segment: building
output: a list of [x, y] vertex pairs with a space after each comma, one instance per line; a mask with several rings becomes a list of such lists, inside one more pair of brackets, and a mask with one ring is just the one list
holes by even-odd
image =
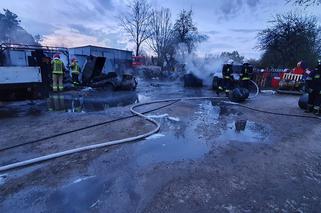
[[101, 47], [88, 45], [86, 46], [70, 48], [69, 50], [69, 54], [71, 58], [74, 57], [78, 58], [79, 64], [82, 68], [88, 57], [88, 56], [92, 56], [100, 58], [106, 58], [105, 63], [103, 68], [103, 72], [106, 73], [114, 71], [118, 73], [122, 73], [125, 70], [131, 68], [132, 62], [132, 55], [133, 55], [132, 51], [123, 50]]

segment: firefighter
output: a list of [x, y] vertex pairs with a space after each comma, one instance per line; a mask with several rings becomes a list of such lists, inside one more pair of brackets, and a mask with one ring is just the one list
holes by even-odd
[[303, 61], [299, 61], [297, 64], [296, 69], [295, 67], [292, 71], [293, 74], [302, 75], [303, 75], [305, 71], [303, 67]]
[[316, 115], [320, 115], [321, 94], [321, 60], [318, 61], [318, 65], [315, 69], [315, 70], [310, 73], [306, 80], [307, 82], [307, 87], [309, 95], [308, 102], [308, 106], [306, 112], [311, 112], [313, 111]]
[[243, 63], [242, 69], [240, 75], [240, 82], [241, 80], [240, 85], [241, 87], [249, 90], [249, 85], [251, 70], [250, 64], [247, 61]]
[[63, 81], [65, 69], [64, 64], [60, 59], [60, 57], [59, 53], [58, 53], [53, 56], [53, 60], [51, 62], [52, 67], [53, 81], [53, 87], [52, 87], [54, 92], [63, 91], [64, 88]]
[[80, 69], [81, 71], [79, 64], [78, 66], [78, 62], [77, 58], [73, 58], [71, 62], [73, 63], [71, 63], [72, 79], [74, 87], [76, 87], [80, 85], [79, 79]]
[[226, 96], [229, 96], [230, 91], [233, 89], [233, 75], [232, 77], [233, 71], [233, 60], [229, 60], [228, 63], [223, 66], [222, 74], [223, 78], [223, 82], [222, 83], [223, 85], [218, 88], [222, 91], [223, 90], [226, 94]]

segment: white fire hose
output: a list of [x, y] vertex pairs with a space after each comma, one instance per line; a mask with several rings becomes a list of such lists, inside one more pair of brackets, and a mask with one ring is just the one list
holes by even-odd
[[[14, 169], [50, 160], [68, 155], [90, 150], [120, 144], [127, 143], [143, 139], [152, 135], [156, 133], [160, 130], [160, 124], [156, 121], [154, 119], [150, 118], [139, 112], [135, 111], [135, 108], [142, 106], [147, 105], [158, 103], [171, 102], [175, 102], [187, 100], [204, 100], [208, 99], [215, 100], [222, 100], [227, 99], [224, 97], [193, 97], [189, 98], [175, 98], [171, 99], [159, 100], [143, 103], [141, 103], [134, 105], [129, 110], [134, 114], [150, 122], [155, 125], [155, 129], [152, 130], [144, 134], [136, 136], [118, 140], [111, 141], [103, 143], [95, 144], [68, 150], [47, 155], [27, 160], [14, 163], [0, 167], [0, 172]], [[257, 91], [255, 95], [248, 99], [252, 99], [256, 97], [259, 93], [259, 89], [256, 83], [252, 81], [256, 87]], [[238, 105], [237, 103], [234, 104]]]

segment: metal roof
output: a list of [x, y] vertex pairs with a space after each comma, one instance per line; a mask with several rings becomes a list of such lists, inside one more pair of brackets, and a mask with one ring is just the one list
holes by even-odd
[[131, 52], [131, 53], [134, 51], [124, 50], [113, 48], [103, 47], [91, 45], [84, 45], [86, 46], [74, 47], [68, 49], [78, 49], [91, 48], [95, 48], [105, 50], [114, 50], [118, 51]]

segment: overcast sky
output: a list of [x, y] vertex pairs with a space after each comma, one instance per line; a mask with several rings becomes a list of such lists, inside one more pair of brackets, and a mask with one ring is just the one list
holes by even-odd
[[[0, 0], [1, 7], [9, 9], [17, 14], [22, 21], [22, 26], [33, 35], [40, 34], [44, 36], [44, 43], [50, 45], [72, 47], [82, 45], [98, 45], [115, 48], [119, 48], [132, 50], [133, 46], [126, 35], [119, 26], [117, 17], [126, 11], [127, 0], [14, 0]], [[282, 0], [149, 0], [155, 8], [166, 7], [171, 9], [174, 22], [180, 10], [193, 8], [194, 14], [194, 19], [200, 32], [208, 35], [209, 39], [201, 45], [198, 51], [201, 54], [210, 53], [217, 54], [223, 51], [230, 51], [237, 50], [248, 58], [258, 58], [261, 54], [254, 48], [257, 44], [256, 36], [258, 32], [268, 26], [268, 21], [272, 19], [277, 13], [284, 13], [291, 10], [300, 13], [309, 14], [317, 16], [319, 23], [321, 22], [321, 7], [313, 7], [305, 8], [293, 6], [292, 4], [287, 4]]]

